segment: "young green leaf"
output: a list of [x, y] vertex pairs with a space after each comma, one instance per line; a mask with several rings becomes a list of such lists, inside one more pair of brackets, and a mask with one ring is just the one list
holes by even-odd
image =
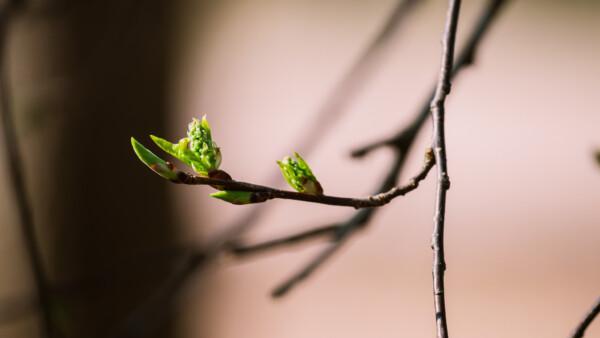
[[163, 160], [146, 148], [134, 138], [131, 136], [131, 143], [134, 151], [140, 160], [147, 166], [156, 173], [162, 177], [169, 180], [173, 180], [177, 179], [177, 173], [174, 169], [172, 165]]
[[320, 184], [312, 172], [309, 166], [303, 158], [298, 153], [294, 153], [295, 158], [287, 157], [287, 156], [281, 161], [277, 161], [283, 176], [290, 186], [299, 192], [315, 195], [323, 195], [323, 190]]
[[220, 191], [210, 194], [210, 196], [219, 199], [223, 200], [230, 203], [240, 205], [253, 203], [252, 200], [252, 192], [236, 191], [229, 191], [223, 190], [225, 191]]
[[209, 172], [219, 168], [221, 161], [221, 155], [220, 150], [216, 144], [212, 139], [210, 127], [205, 115], [201, 121], [194, 118], [188, 127], [188, 137], [182, 138], [176, 145], [162, 138], [152, 135], [150, 136], [155, 143], [165, 152], [178, 159], [190, 166], [200, 175], [207, 176]]

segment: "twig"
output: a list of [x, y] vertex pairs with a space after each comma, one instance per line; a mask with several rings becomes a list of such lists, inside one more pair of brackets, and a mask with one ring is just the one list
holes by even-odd
[[43, 337], [54, 337], [54, 332], [51, 317], [51, 302], [48, 290], [48, 282], [44, 270], [41, 252], [37, 243], [32, 209], [27, 192], [24, 174], [24, 167], [14, 124], [8, 71], [5, 58], [7, 35], [7, 28], [11, 14], [22, 5], [21, 1], [10, 2], [0, 13], [0, 105], [4, 138], [4, 143], [6, 147], [6, 160], [10, 177], [10, 183], [14, 192], [21, 225], [21, 229], [26, 249], [31, 266], [37, 295], [37, 301], [41, 311], [42, 333]]
[[423, 166], [417, 175], [416, 175], [405, 185], [390, 188], [388, 191], [364, 198], [353, 198], [322, 195], [315, 195], [284, 190], [228, 179], [218, 179], [201, 176], [198, 176], [179, 171], [176, 179], [170, 182], [191, 185], [203, 185], [220, 186], [221, 190], [252, 192], [250, 199], [251, 203], [258, 203], [273, 199], [287, 199], [338, 206], [345, 206], [354, 207], [355, 209], [377, 207], [383, 206], [398, 196], [402, 196], [415, 189], [419, 186], [420, 181], [426, 178], [428, 173], [435, 163], [433, 153], [431, 149], [426, 152]]
[[594, 305], [579, 324], [571, 336], [571, 338], [583, 338], [586, 330], [600, 312], [600, 297], [599, 297]]
[[[430, 111], [430, 105], [432, 94], [430, 98], [424, 103], [416, 117], [408, 126], [400, 131], [396, 137], [385, 142], [385, 145], [392, 147], [395, 151], [394, 161], [387, 174], [383, 182], [379, 187], [379, 191], [384, 191], [395, 185], [396, 178], [401, 172], [408, 152], [411, 148], [417, 134], [424, 123]], [[460, 70], [464, 69], [466, 65], [472, 64], [475, 57], [478, 46], [489, 29], [500, 11], [502, 5], [506, 4], [507, 0], [490, 0], [483, 12], [475, 28], [470, 35], [467, 43], [463, 48], [461, 55], [460, 66], [456, 65], [453, 70], [453, 75], [458, 74]], [[342, 223], [338, 232], [338, 240], [330, 244], [330, 246], [342, 246], [345, 242], [345, 237], [351, 236], [356, 230], [366, 226], [369, 221], [379, 209], [375, 208], [359, 210], [353, 217]], [[306, 279], [315, 268], [315, 265], [324, 263], [326, 259], [333, 255], [324, 255], [318, 254], [304, 266], [278, 286], [275, 290], [282, 290], [289, 291], [293, 288], [286, 286], [291, 285], [297, 285], [298, 281]], [[275, 294], [278, 296], [284, 296], [285, 292]], [[330, 247], [323, 250], [330, 251]]]
[[448, 338], [448, 334], [445, 303], [444, 275], [446, 267], [444, 249], [444, 237], [445, 211], [447, 191], [450, 187], [450, 181], [448, 173], [445, 137], [445, 100], [451, 89], [450, 74], [452, 69], [456, 34], [460, 10], [460, 0], [449, 0], [449, 4], [444, 35], [442, 42], [442, 57], [441, 66], [437, 88], [431, 104], [431, 109], [433, 124], [433, 135], [432, 146], [435, 155], [438, 179], [436, 193], [436, 201], [434, 221], [434, 228], [432, 236], [432, 247], [434, 255], [433, 264], [433, 289], [436, 317], [437, 334], [438, 338]]

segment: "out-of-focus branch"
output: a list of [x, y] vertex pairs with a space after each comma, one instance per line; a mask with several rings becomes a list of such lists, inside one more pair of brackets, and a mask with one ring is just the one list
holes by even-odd
[[[474, 63], [476, 54], [482, 40], [489, 31], [488, 27], [496, 19], [502, 8], [509, 0], [491, 0], [480, 17], [476, 25], [474, 30], [470, 35], [461, 51], [457, 57], [452, 69], [450, 76], [451, 81], [460, 71]], [[408, 128], [403, 128], [396, 134], [391, 137], [380, 140], [353, 150], [351, 154], [354, 157], [362, 157], [368, 154], [372, 151], [387, 146], [394, 146], [399, 143], [405, 142], [405, 138], [411, 138], [418, 130], [423, 121], [429, 116], [430, 110], [429, 104], [433, 98], [436, 88], [436, 83], [432, 87], [431, 92], [419, 111], [418, 118], [416, 118]]]
[[600, 312], [600, 296], [594, 305], [579, 324], [571, 336], [571, 338], [583, 338], [586, 330], [593, 321], [598, 315]]
[[[336, 240], [302, 267], [290, 277], [276, 287], [272, 294], [278, 297], [284, 295], [300, 282], [308, 277], [336, 251], [355, 231], [367, 225], [378, 209], [372, 208], [358, 211], [355, 215], [346, 221], [341, 223], [337, 235]], [[393, 163], [390, 167], [383, 181], [377, 191], [385, 191], [396, 185], [396, 181], [404, 165], [406, 157], [414, 142], [416, 135], [423, 125], [430, 111], [430, 106], [433, 95], [425, 102], [412, 122], [406, 127], [400, 130], [397, 136], [381, 145], [386, 145], [395, 150]], [[455, 75], [467, 65], [472, 64], [475, 58], [477, 49], [483, 38], [500, 11], [501, 7], [506, 4], [507, 0], [490, 0], [483, 11], [475, 28], [469, 36], [467, 42], [461, 53], [460, 66], [455, 66], [451, 75]], [[376, 148], [370, 148], [363, 152], [359, 155], [364, 155], [369, 151]]]
[[358, 90], [365, 85], [369, 76], [373, 73], [373, 67], [376, 66], [380, 55], [400, 26], [416, 7], [417, 4], [425, 2], [420, 0], [400, 0], [390, 14], [385, 22], [372, 40], [345, 74], [337, 83], [321, 106], [316, 115], [316, 119], [311, 119], [310, 126], [302, 136], [302, 140], [298, 143], [294, 149], [301, 154], [308, 154], [319, 144], [322, 137], [331, 126], [341, 117], [357, 94]]
[[445, 101], [451, 90], [450, 74], [452, 69], [456, 36], [461, 0], [449, 0], [449, 5], [444, 34], [442, 41], [442, 54], [441, 67], [436, 91], [431, 104], [431, 109], [433, 124], [433, 134], [432, 147], [434, 151], [437, 166], [437, 181], [434, 226], [432, 237], [432, 249], [434, 254], [432, 274], [433, 278], [433, 288], [437, 334], [438, 338], [448, 338], [448, 333], [445, 302], [444, 275], [446, 268], [444, 249], [444, 235], [446, 196], [451, 184], [448, 173], [445, 134]]
[[7, 63], [5, 59], [8, 27], [12, 15], [23, 5], [23, 1], [11, 1], [0, 10], [0, 107], [7, 166], [10, 177], [10, 183], [14, 192], [18, 214], [21, 225], [22, 236], [31, 266], [35, 285], [37, 302], [41, 313], [42, 333], [43, 337], [52, 337], [56, 334], [52, 325], [50, 295], [48, 291], [48, 282], [43, 265], [42, 255], [36, 238], [32, 207], [28, 196], [24, 174], [24, 167], [19, 145], [19, 140], [16, 133], [13, 115]]
[[299, 233], [285, 236], [280, 238], [269, 240], [255, 244], [249, 245], [245, 245], [242, 243], [235, 243], [229, 244], [229, 251], [238, 256], [244, 257], [268, 251], [282, 247], [286, 247], [302, 243], [319, 238], [330, 237], [333, 239], [335, 234], [340, 228], [340, 224], [334, 224], [316, 228], [308, 231], [303, 231]]

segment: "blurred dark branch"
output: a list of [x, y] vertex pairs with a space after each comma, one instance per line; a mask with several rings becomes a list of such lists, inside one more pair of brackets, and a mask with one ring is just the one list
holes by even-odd
[[[346, 221], [341, 223], [337, 235], [337, 239], [326, 248], [323, 252], [318, 254], [289, 278], [276, 287], [272, 294], [277, 297], [285, 295], [294, 286], [311, 275], [319, 265], [323, 264], [356, 230], [366, 226], [378, 209], [372, 208], [358, 211], [355, 215]], [[408, 153], [419, 131], [422, 127], [430, 111], [430, 106], [433, 95], [424, 102], [413, 121], [399, 132], [393, 139], [385, 144], [395, 150], [394, 160], [382, 183], [377, 191], [385, 191], [396, 185], [397, 178], [401, 173]], [[475, 58], [478, 46], [499, 12], [500, 8], [508, 1], [502, 0], [490, 0], [483, 12], [475, 28], [471, 33], [461, 53], [461, 65], [454, 67], [451, 75], [455, 75], [467, 65], [472, 64]], [[360, 154], [365, 155], [369, 150]]]
[[[455, 61], [450, 76], [450, 81], [465, 68], [474, 64], [476, 55], [482, 40], [485, 36], [491, 23], [496, 19], [502, 8], [509, 0], [491, 0], [483, 14], [480, 17], [473, 31], [468, 38], [464, 46]], [[379, 148], [387, 146], [393, 147], [395, 144], [405, 142], [404, 138], [410, 138], [414, 132], [416, 132], [422, 123], [429, 115], [430, 109], [429, 104], [433, 98], [436, 90], [436, 84], [434, 84], [427, 99], [419, 111], [418, 118], [414, 120], [409, 128], [400, 129], [400, 132], [391, 137], [380, 140], [353, 150], [351, 154], [354, 157], [362, 157]]]
[[295, 150], [302, 154], [307, 154], [313, 150], [327, 130], [338, 120], [347, 109], [352, 100], [356, 97], [358, 90], [366, 83], [368, 78], [373, 72], [373, 68], [379, 60], [381, 53], [400, 26], [400, 24], [405, 22], [407, 17], [414, 9], [418, 3], [424, 2], [420, 0], [400, 0], [395, 7], [375, 37], [333, 89], [318, 111], [316, 118], [311, 120], [311, 126], [307, 128]]
[[594, 305], [579, 324], [571, 336], [571, 338], [583, 338], [586, 330], [600, 312], [600, 296]]
[[424, 180], [435, 163], [432, 149], [428, 149], [425, 155], [423, 166], [419, 172], [406, 184], [402, 186], [394, 186], [384, 192], [364, 198], [353, 198], [322, 195], [316, 195], [284, 190], [227, 179], [218, 179], [194, 175], [183, 172], [179, 172], [176, 179], [171, 182], [190, 185], [203, 185], [220, 186], [220, 190], [251, 192], [250, 199], [251, 203], [258, 203], [273, 199], [287, 199], [338, 206], [345, 206], [354, 207], [355, 209], [377, 207], [383, 206], [399, 196], [403, 196], [409, 192], [415, 190], [419, 185], [420, 181]]
[[450, 187], [450, 181], [448, 173], [445, 137], [445, 101], [451, 90], [450, 74], [452, 70], [456, 37], [461, 0], [449, 0], [449, 5], [444, 34], [442, 41], [442, 54], [441, 67], [436, 91], [431, 104], [431, 109], [433, 125], [433, 135], [432, 146], [435, 156], [437, 171], [437, 182], [434, 224], [434, 228], [432, 236], [432, 249], [434, 254], [433, 265], [433, 288], [437, 334], [438, 338], [448, 338], [448, 334], [445, 301], [444, 275], [446, 268], [444, 249], [444, 235], [446, 200], [447, 192]]
[[307, 231], [303, 231], [299, 233], [285, 236], [280, 238], [269, 240], [260, 243], [249, 245], [245, 245], [242, 243], [233, 243], [229, 245], [229, 251], [236, 255], [245, 257], [249, 255], [253, 255], [281, 247], [287, 247], [291, 245], [295, 245], [319, 238], [324, 237], [330, 237], [333, 239], [335, 235], [340, 228], [340, 224], [334, 224], [317, 228]]
[[9, 72], [6, 59], [6, 51], [8, 27], [12, 17], [23, 5], [23, 1], [11, 1], [0, 12], [0, 106], [7, 166], [13, 191], [15, 196], [19, 220], [26, 250], [31, 266], [37, 295], [36, 296], [41, 313], [42, 336], [47, 337], [54, 337], [54, 331], [51, 319], [51, 301], [48, 289], [48, 281], [44, 271], [42, 256], [36, 237], [33, 213], [26, 187], [24, 166], [19, 146], [19, 140], [16, 133], [12, 107], [12, 100], [9, 84]]

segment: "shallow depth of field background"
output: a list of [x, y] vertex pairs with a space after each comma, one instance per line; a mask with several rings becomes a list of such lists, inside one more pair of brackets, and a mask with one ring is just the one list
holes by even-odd
[[[484, 40], [474, 66], [457, 76], [447, 103], [447, 141], [451, 181], [446, 216], [447, 304], [450, 335], [458, 337], [566, 337], [600, 293], [600, 167], [593, 161], [593, 151], [600, 147], [600, 111], [597, 104], [600, 87], [600, 2], [591, 1], [511, 1]], [[183, 135], [189, 119], [207, 113], [223, 155], [222, 168], [239, 180], [266, 184], [277, 169], [275, 161], [293, 152], [327, 95], [377, 31], [396, 1], [250, 1], [188, 2], [180, 5], [173, 43], [174, 75], [168, 86], [172, 112], [165, 136], [173, 140]], [[419, 189], [381, 209], [368, 228], [358, 234], [318, 272], [283, 299], [271, 300], [269, 291], [314, 256], [323, 245], [313, 243], [240, 260], [224, 255], [208, 270], [195, 276], [183, 291], [178, 312], [181, 337], [238, 338], [263, 337], [431, 337], [435, 335], [431, 278], [431, 235], [435, 182], [433, 172]], [[415, 114], [437, 75], [446, 2], [428, 1], [418, 7], [398, 31], [345, 112], [307, 159], [328, 194], [360, 197], [371, 193], [390, 163], [391, 153], [384, 148], [359, 161], [348, 157], [352, 148], [394, 133]], [[178, 215], [172, 225], [182, 228], [177, 241], [184, 246], [198, 246], [253, 207], [229, 205], [207, 197], [209, 187], [168, 186], [168, 197]], [[2, 163], [0, 181], [0, 296], [24, 295], [31, 288], [7, 177]], [[271, 201], [265, 216], [245, 238], [253, 242], [341, 220], [353, 213], [350, 209], [285, 201]], [[464, 0], [459, 29], [458, 50], [485, 2]], [[0, 325], [0, 337], [34, 336], [35, 315]], [[400, 181], [405, 181], [419, 168], [424, 148], [430, 143], [430, 125], [424, 127]], [[146, 175], [148, 185], [167, 184], [141, 166], [125, 175]], [[585, 337], [600, 337], [600, 323], [595, 322]], [[15, 81], [24, 85], [29, 81], [16, 70]]]

